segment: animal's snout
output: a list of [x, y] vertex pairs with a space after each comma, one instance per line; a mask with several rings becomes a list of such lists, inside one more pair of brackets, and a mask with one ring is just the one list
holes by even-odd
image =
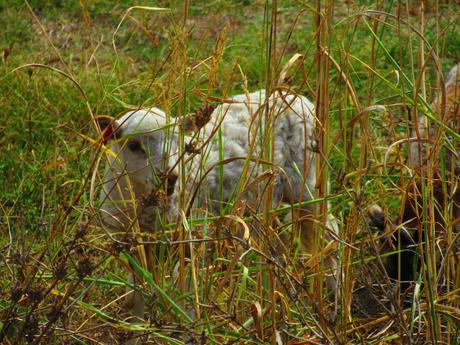
[[167, 176], [166, 183], [167, 184], [166, 189], [167, 195], [169, 196], [173, 194], [175, 189], [175, 185], [177, 181], [178, 177], [178, 175], [173, 172], [172, 172]]

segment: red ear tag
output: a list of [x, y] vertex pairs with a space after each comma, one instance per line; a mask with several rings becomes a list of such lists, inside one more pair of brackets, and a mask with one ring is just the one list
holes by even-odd
[[108, 125], [104, 130], [102, 134], [102, 143], [105, 145], [107, 145], [108, 141], [110, 140], [113, 135], [114, 131], [113, 130], [113, 125]]

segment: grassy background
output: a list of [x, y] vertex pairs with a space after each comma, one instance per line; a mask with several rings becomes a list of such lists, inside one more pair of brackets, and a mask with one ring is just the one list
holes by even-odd
[[[96, 149], [84, 137], [96, 137], [89, 113], [116, 115], [131, 106], [155, 105], [175, 115], [193, 110], [203, 102], [196, 91], [220, 97], [242, 92], [245, 79], [250, 90], [265, 87], [269, 73], [275, 76], [294, 53], [305, 55], [303, 67], [294, 74], [290, 84], [301, 93], [314, 100], [318, 87], [316, 4], [299, 1], [195, 1], [189, 4], [179, 1], [140, 2], [132, 1], [23, 1], [4, 0], [0, 5], [0, 47], [2, 58], [0, 69], [0, 179], [1, 309], [3, 342], [40, 341], [47, 337], [57, 344], [63, 339], [77, 343], [96, 341], [111, 343], [123, 342], [123, 333], [130, 327], [122, 322], [123, 302], [116, 299], [123, 294], [125, 282], [110, 241], [92, 225], [88, 178]], [[409, 31], [406, 21], [418, 29], [440, 58], [441, 70], [429, 60], [419, 94], [429, 104], [439, 90], [439, 76], [460, 60], [460, 25], [459, 6], [453, 2], [427, 2], [422, 20], [416, 3], [338, 1], [321, 8], [329, 24], [323, 44], [343, 72], [353, 89], [347, 90], [338, 70], [331, 65], [327, 78], [330, 84], [326, 96], [329, 132], [325, 134], [329, 151], [325, 154], [331, 168], [332, 193], [343, 193], [332, 204], [332, 211], [342, 222], [341, 240], [352, 240], [357, 249], [365, 235], [358, 231], [364, 220], [358, 215], [366, 206], [378, 201], [392, 217], [398, 215], [400, 194], [394, 183], [402, 187], [407, 172], [397, 167], [388, 171], [371, 168], [380, 164], [389, 145], [397, 140], [410, 136], [409, 112], [420, 73], [419, 50], [428, 51], [417, 35]], [[273, 319], [285, 320], [278, 325], [284, 341], [332, 341], [396, 342], [411, 339], [405, 326], [415, 324], [414, 320], [397, 319], [387, 332], [373, 333], [387, 325], [388, 319], [374, 325], [367, 318], [352, 320], [346, 316], [344, 300], [340, 302], [338, 317], [332, 323], [333, 304], [324, 299], [314, 308], [307, 293], [317, 293], [308, 288], [296, 298], [280, 297], [285, 306], [272, 314], [268, 312], [260, 323], [266, 328], [262, 335], [255, 321], [251, 321], [253, 301], [258, 300], [264, 309], [270, 305], [267, 269], [261, 268], [260, 257], [250, 256], [247, 262], [236, 267], [226, 290], [219, 296], [217, 308], [205, 315], [194, 331], [206, 333], [206, 342], [268, 342], [274, 339]], [[173, 342], [171, 329], [187, 332], [188, 326], [175, 316], [165, 300], [154, 295], [150, 317], [161, 321], [143, 327], [157, 333], [153, 339]], [[458, 308], [429, 321], [427, 314], [420, 314], [424, 326], [415, 332], [422, 339], [439, 339], [456, 344]], [[362, 109], [381, 104], [387, 111], [368, 111], [363, 127], [351, 130], [349, 124], [358, 113], [352, 97], [358, 99]], [[270, 13], [277, 4], [276, 37], [269, 52]], [[179, 301], [183, 298], [167, 280], [155, 276], [161, 287], [169, 291], [171, 299]], [[134, 9], [120, 22], [129, 7], [138, 5], [168, 7], [169, 12]], [[401, 16], [399, 21], [389, 18], [363, 15], [369, 8]], [[215, 273], [214, 281], [221, 279], [232, 255], [222, 257], [221, 273]], [[364, 268], [350, 264], [350, 282]], [[210, 73], [209, 56], [216, 56], [216, 70]], [[361, 257], [365, 249], [353, 251], [352, 257]], [[225, 309], [228, 300], [234, 300], [233, 310]], [[169, 259], [167, 266], [172, 270], [176, 259]], [[293, 270], [293, 274], [303, 279], [304, 272]], [[154, 289], [146, 285], [144, 292], [150, 295]], [[398, 162], [397, 153], [393, 152], [389, 159]], [[455, 297], [449, 307], [459, 308]], [[310, 86], [303, 84], [302, 69]], [[188, 7], [184, 28], [184, 7]], [[48, 67], [24, 66], [28, 64], [38, 64]], [[219, 44], [225, 48], [219, 57]], [[341, 248], [338, 255], [345, 255], [346, 250]], [[105, 339], [104, 332], [109, 332], [110, 340]], [[402, 162], [406, 154], [402, 146]]]

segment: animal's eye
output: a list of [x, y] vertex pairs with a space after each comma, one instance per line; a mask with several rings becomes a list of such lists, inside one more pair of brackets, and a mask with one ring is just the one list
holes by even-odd
[[140, 142], [138, 141], [129, 141], [127, 145], [128, 149], [133, 152], [137, 152], [142, 151], [142, 146]]

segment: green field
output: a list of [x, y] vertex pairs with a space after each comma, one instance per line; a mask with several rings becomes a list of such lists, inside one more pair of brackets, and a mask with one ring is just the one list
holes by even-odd
[[[424, 243], [418, 246], [424, 257], [414, 293], [406, 296], [377, 268], [388, 253], [379, 251], [379, 233], [367, 225], [366, 208], [376, 203], [383, 208], [388, 220], [388, 231], [396, 229], [407, 187], [414, 182], [407, 166], [408, 144], [417, 115], [425, 115], [439, 128], [447, 127], [437, 148], [437, 162], [444, 162], [449, 147], [460, 147], [458, 127], [452, 127], [431, 104], [443, 89], [443, 77], [460, 59], [460, 5], [455, 1], [402, 2], [386, 1], [309, 1], [297, 0], [132, 1], [0, 0], [0, 285], [0, 344], [124, 344], [133, 334], [146, 344], [240, 344], [244, 343], [301, 344], [460, 344], [460, 257], [450, 198], [440, 211], [428, 178], [422, 184]], [[318, 103], [318, 135], [323, 146], [318, 183], [323, 197], [330, 197], [328, 212], [339, 220], [339, 234], [320, 256], [320, 263], [312, 264], [294, 240], [292, 254], [282, 262], [261, 237], [241, 260], [242, 249], [237, 240], [221, 240], [210, 264], [206, 263], [198, 245], [193, 270], [183, 262], [183, 244], [160, 244], [155, 251], [156, 271], [149, 273], [132, 257], [134, 244], [114, 242], [96, 221], [100, 183], [99, 178], [104, 158], [93, 118], [98, 115], [118, 115], [131, 108], [156, 106], [176, 118], [197, 110], [205, 102], [253, 90], [279, 88], [279, 73], [295, 53], [304, 56], [291, 70], [284, 86]], [[147, 302], [145, 322], [131, 323], [123, 296], [129, 286], [125, 269], [131, 259], [136, 275], [145, 278], [146, 284], [137, 286]], [[341, 276], [336, 297], [325, 287], [323, 260], [329, 255], [338, 258]], [[219, 217], [187, 223], [195, 233], [221, 226]], [[244, 222], [265, 224], [267, 214], [233, 214]], [[193, 289], [184, 288], [175, 277], [174, 271], [187, 278], [195, 271], [197, 283]], [[432, 215], [436, 211], [443, 215], [442, 231], [436, 231]], [[441, 169], [443, 187], [459, 180]], [[199, 320], [186, 315], [191, 307], [202, 310]]]

